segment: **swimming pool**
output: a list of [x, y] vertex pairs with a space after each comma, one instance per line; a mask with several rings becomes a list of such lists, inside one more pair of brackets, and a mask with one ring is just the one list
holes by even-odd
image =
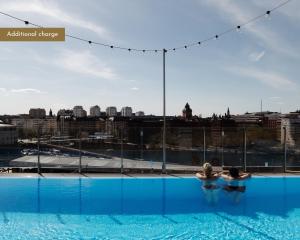
[[177, 178], [50, 178], [0, 178], [0, 239], [246, 239], [300, 239], [300, 177], [254, 177], [247, 182], [247, 191], [238, 204], [233, 203], [224, 191], [219, 191], [219, 202], [215, 205], [208, 204], [203, 195], [200, 181], [195, 178]]

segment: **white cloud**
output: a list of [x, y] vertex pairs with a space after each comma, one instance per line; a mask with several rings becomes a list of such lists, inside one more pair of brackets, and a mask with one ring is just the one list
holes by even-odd
[[[78, 14], [75, 16], [69, 14], [63, 9], [62, 9], [57, 5], [48, 1], [40, 1], [36, 0], [24, 1], [14, 0], [16, 1], [5, 1], [0, 3], [0, 7], [1, 11], [10, 13], [15, 12], [28, 13], [41, 15], [45, 17], [50, 17], [55, 20], [59, 22], [73, 26], [82, 28], [87, 29], [94, 32], [102, 37], [107, 37], [108, 33], [106, 29], [98, 24], [93, 23], [93, 22], [82, 19]], [[30, 20], [29, 17], [26, 19]]]
[[233, 67], [229, 66], [224, 68], [225, 70], [234, 74], [257, 80], [271, 87], [278, 89], [288, 89], [288, 90], [292, 89], [295, 85], [295, 83], [291, 80], [286, 77], [281, 75], [274, 72], [268, 72], [264, 70], [257, 69], [257, 68], [244, 67], [238, 66], [240, 67]]
[[[221, 13], [221, 17], [225, 18], [227, 20], [229, 19], [231, 23], [235, 25], [245, 23], [250, 19], [267, 10], [262, 7], [258, 9], [257, 6], [254, 8], [249, 5], [245, 8], [241, 8], [237, 3], [237, 1], [225, 0], [205, 0], [203, 1], [199, 1], [202, 5], [203, 3], [216, 9]], [[246, 32], [251, 34], [251, 35], [259, 40], [267, 47], [275, 51], [293, 58], [299, 58], [298, 54], [282, 36], [274, 31], [258, 23], [251, 23], [242, 28], [242, 32], [244, 28]], [[274, 3], [270, 3], [271, 7], [274, 6]], [[250, 9], [256, 9], [254, 11]]]
[[40, 94], [44, 94], [47, 93], [38, 89], [32, 88], [26, 88], [16, 89], [12, 89], [0, 88], [0, 92], [7, 93], [5, 94], [14, 93], [33, 93]]
[[132, 90], [136, 91], [140, 89], [137, 87], [132, 87], [131, 90]]
[[111, 80], [115, 79], [118, 77], [117, 76], [113, 70], [105, 65], [105, 64], [88, 50], [80, 51], [63, 50], [60, 54], [55, 62], [56, 65], [65, 69], [66, 70], [71, 71], [77, 73], [88, 75], [95, 77]]
[[274, 96], [269, 98], [271, 100], [278, 100], [282, 98], [280, 97]]
[[249, 55], [249, 59], [254, 62], [258, 62], [259, 61], [264, 57], [265, 53], [265, 51], [260, 51], [262, 52], [254, 52]]
[[24, 88], [22, 89], [11, 89], [10, 91], [13, 93], [33, 93], [42, 94], [47, 93], [40, 90], [32, 88]]

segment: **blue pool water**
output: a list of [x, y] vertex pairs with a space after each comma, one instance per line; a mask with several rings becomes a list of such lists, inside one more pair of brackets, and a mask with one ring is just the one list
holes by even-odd
[[[208, 204], [205, 199], [201, 187], [201, 182], [195, 178], [108, 178], [104, 179], [94, 178], [0, 178], [0, 239], [244, 239], [300, 239], [300, 177], [255, 177], [247, 182], [247, 190], [238, 204], [234, 203], [226, 192], [220, 191], [218, 203], [214, 205]], [[220, 185], [225, 184], [221, 180]]]

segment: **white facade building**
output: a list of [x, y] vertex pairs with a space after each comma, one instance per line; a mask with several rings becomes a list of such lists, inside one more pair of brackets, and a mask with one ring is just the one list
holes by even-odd
[[57, 122], [56, 117], [46, 117], [45, 119], [35, 118], [24, 117], [20, 116], [21, 117], [12, 118], [11, 120], [11, 124], [18, 129], [22, 129], [26, 131], [35, 132], [39, 131], [40, 129], [40, 133], [45, 134], [52, 134], [56, 133], [57, 129]]
[[112, 116], [117, 116], [117, 108], [113, 106], [109, 107], [108, 108], [107, 106], [106, 111], [107, 116], [111, 117]]
[[132, 115], [132, 108], [127, 106], [125, 108], [124, 106], [121, 110], [121, 116], [127, 117], [131, 117]]
[[101, 113], [101, 110], [99, 106], [97, 105], [93, 106], [90, 108], [90, 116], [95, 117], [100, 117]]
[[84, 110], [82, 106], [74, 106], [73, 111], [73, 113], [74, 117], [81, 118], [81, 117], [85, 117], [87, 116], [87, 112]]

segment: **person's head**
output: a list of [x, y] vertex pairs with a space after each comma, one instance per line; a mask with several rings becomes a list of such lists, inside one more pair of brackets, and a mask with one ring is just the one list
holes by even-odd
[[203, 166], [203, 171], [206, 176], [211, 176], [212, 174], [213, 168], [212, 170], [212, 165], [209, 163], [204, 163]]
[[234, 167], [233, 167], [229, 169], [229, 173], [232, 178], [238, 178], [239, 176], [239, 169]]

